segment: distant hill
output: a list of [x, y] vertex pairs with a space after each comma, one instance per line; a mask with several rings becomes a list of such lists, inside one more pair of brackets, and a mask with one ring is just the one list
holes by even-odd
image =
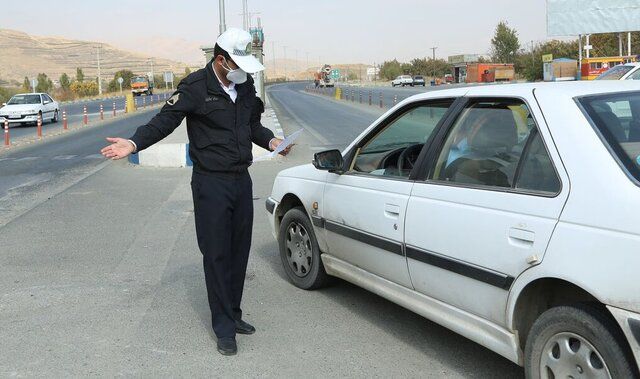
[[[96, 42], [73, 40], [54, 37], [43, 37], [33, 36], [23, 32], [4, 29], [0, 29], [0, 79], [4, 82], [22, 83], [24, 77], [35, 78], [38, 73], [45, 73], [56, 82], [62, 73], [67, 73], [71, 78], [75, 78], [77, 66], [82, 68], [86, 78], [97, 78], [97, 46], [101, 46], [100, 51], [101, 69], [103, 80], [108, 81], [113, 79], [114, 73], [122, 69], [128, 69], [137, 74], [143, 74], [152, 71], [149, 56], [139, 53], [122, 50], [109, 45]], [[188, 64], [161, 58], [153, 58], [154, 73], [158, 75], [165, 71], [170, 71], [182, 75]]]

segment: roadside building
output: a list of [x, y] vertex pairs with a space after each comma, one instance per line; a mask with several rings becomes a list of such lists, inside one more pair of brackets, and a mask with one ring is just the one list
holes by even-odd
[[639, 56], [616, 56], [612, 57], [596, 57], [584, 58], [582, 59], [580, 68], [582, 80], [592, 80], [609, 69], [618, 65], [626, 63], [637, 62]]
[[553, 59], [552, 56], [550, 60], [544, 61], [546, 56], [543, 56], [543, 81], [570, 81], [577, 80], [578, 76], [578, 61], [574, 59], [562, 58]]
[[475, 83], [498, 82], [508, 82], [515, 79], [515, 70], [513, 64], [499, 63], [480, 63], [481, 55], [473, 54], [463, 54], [448, 57], [448, 61], [453, 67], [453, 81], [456, 83]]

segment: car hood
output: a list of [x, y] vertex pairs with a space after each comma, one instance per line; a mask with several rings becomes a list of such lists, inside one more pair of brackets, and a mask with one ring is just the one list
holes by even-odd
[[278, 175], [278, 177], [303, 178], [306, 179], [318, 180], [319, 178], [323, 178], [327, 172], [316, 169], [312, 164], [306, 164], [304, 165], [297, 166], [281, 171]]
[[29, 104], [21, 105], [15, 104], [17, 105], [7, 105], [0, 108], [0, 111], [5, 112], [20, 112], [20, 113], [34, 110], [37, 112], [40, 108], [41, 107], [37, 104]]

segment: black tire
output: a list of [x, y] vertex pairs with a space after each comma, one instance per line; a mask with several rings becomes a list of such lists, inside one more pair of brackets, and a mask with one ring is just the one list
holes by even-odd
[[59, 120], [59, 114], [57, 108], [54, 113], [54, 115], [51, 121], [51, 123], [57, 123]]
[[[550, 377], [548, 371], [554, 372], [547, 364], [545, 372], [541, 366], [542, 359], [549, 359], [551, 363], [558, 362], [560, 367], [563, 363], [575, 372], [574, 377], [590, 377], [587, 371], [590, 365], [600, 372], [605, 373], [608, 368], [611, 378], [638, 378], [638, 371], [625, 338], [615, 321], [604, 309], [589, 304], [579, 304], [572, 306], [561, 306], [552, 308], [543, 313], [534, 323], [526, 341], [525, 356], [525, 377], [534, 379]], [[576, 362], [574, 354], [583, 350], [589, 353], [589, 364], [581, 364]], [[562, 372], [555, 372], [555, 378], [566, 377], [572, 373]], [[563, 339], [567, 344], [553, 342], [557, 339]], [[563, 346], [568, 346], [569, 351], [563, 351]], [[564, 356], [569, 359], [563, 360]]]
[[[302, 207], [297, 207], [289, 210], [282, 219], [278, 236], [280, 255], [284, 269], [289, 279], [296, 287], [307, 290], [317, 289], [326, 286], [329, 282], [329, 277], [326, 273], [320, 257], [320, 251], [313, 227], [309, 218]], [[300, 252], [292, 251], [287, 245], [287, 241], [291, 244], [296, 243], [295, 239], [289, 237], [291, 228], [298, 228], [302, 236], [307, 235], [308, 239], [307, 252], [301, 251], [306, 249], [300, 244]], [[297, 265], [295, 261], [300, 261], [304, 260], [305, 264]], [[303, 268], [308, 266], [308, 270]]]

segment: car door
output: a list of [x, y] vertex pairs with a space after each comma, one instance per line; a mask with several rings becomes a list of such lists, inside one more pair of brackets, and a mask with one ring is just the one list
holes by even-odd
[[55, 109], [55, 105], [52, 100], [47, 94], [43, 94], [42, 96], [43, 104], [43, 119], [50, 119], [54, 116], [53, 115]]
[[419, 292], [499, 324], [505, 324], [505, 310], [509, 289], [515, 278], [528, 268], [541, 262], [550, 238], [567, 198], [569, 190], [568, 182], [541, 115], [532, 94], [529, 98], [470, 99], [447, 130], [439, 135], [438, 148], [432, 150], [424, 175], [413, 187], [408, 206], [406, 222], [406, 248], [408, 265], [413, 286]]
[[355, 146], [352, 154], [347, 155], [348, 171], [342, 175], [328, 174], [324, 197], [324, 222], [330, 254], [369, 272], [407, 287], [411, 287], [403, 246], [406, 208], [413, 184], [410, 176], [413, 166], [425, 144], [454, 100], [449, 99], [410, 105], [400, 110], [383, 122]]
[[45, 96], [41, 94], [42, 95], [38, 95], [40, 99], [40, 103], [38, 107], [40, 112], [42, 113], [42, 121], [44, 122], [49, 117], [48, 112], [48, 104]]

